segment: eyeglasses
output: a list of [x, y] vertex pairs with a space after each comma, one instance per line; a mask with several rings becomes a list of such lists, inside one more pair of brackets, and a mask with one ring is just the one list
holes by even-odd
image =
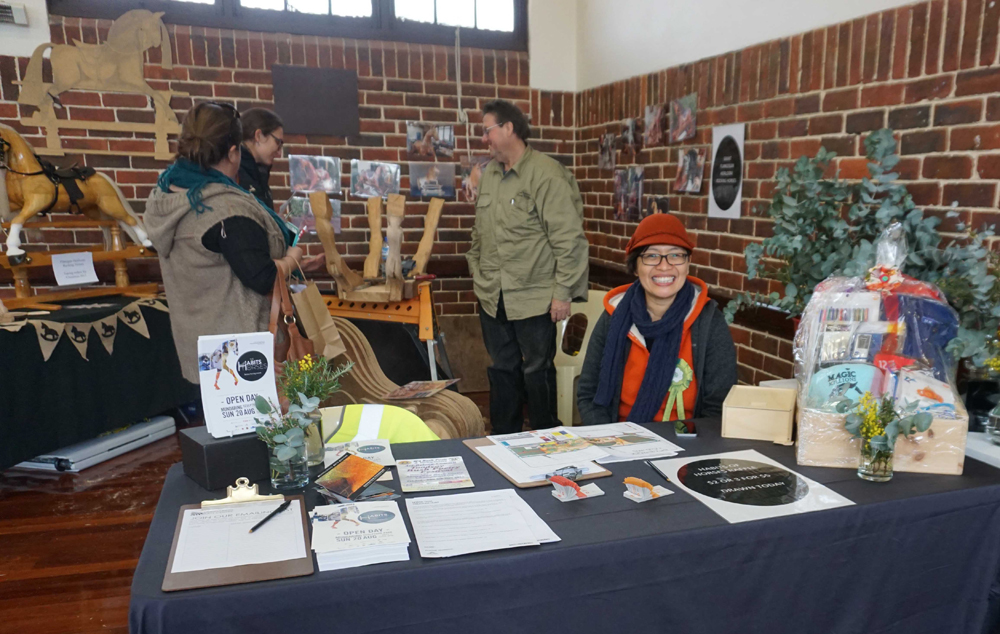
[[504, 123], [497, 123], [495, 124], [484, 128], [483, 132], [483, 136], [489, 135], [488, 134], [491, 129], [504, 125]]
[[284, 142], [283, 138], [279, 138], [273, 135], [273, 134], [269, 134], [267, 135], [274, 139], [277, 145], [277, 147], [279, 151], [283, 149]]
[[688, 262], [690, 254], [685, 252], [674, 252], [665, 254], [646, 252], [639, 257], [643, 264], [652, 267], [658, 266], [662, 260], [666, 260], [668, 264], [675, 266], [680, 266]]

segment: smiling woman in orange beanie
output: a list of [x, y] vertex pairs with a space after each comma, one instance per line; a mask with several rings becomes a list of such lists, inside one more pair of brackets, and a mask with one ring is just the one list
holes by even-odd
[[688, 275], [693, 243], [680, 220], [670, 214], [654, 214], [641, 221], [626, 247], [628, 271], [638, 277], [636, 282], [610, 290], [604, 300], [606, 310], [594, 328], [579, 381], [577, 397], [582, 423], [676, 421], [694, 418], [720, 416], [724, 399], [737, 380], [735, 349], [728, 326], [715, 301], [709, 298], [705, 282]]

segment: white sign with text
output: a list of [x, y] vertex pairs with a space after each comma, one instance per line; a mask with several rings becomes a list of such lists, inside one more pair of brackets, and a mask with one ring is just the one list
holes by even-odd
[[255, 431], [256, 425], [255, 418], [268, 418], [257, 412], [255, 405], [256, 396], [260, 395], [270, 402], [273, 408], [280, 407], [276, 388], [273, 355], [274, 346], [273, 335], [269, 332], [226, 335], [202, 336], [198, 338], [198, 357], [200, 386], [207, 429], [213, 437], [220, 438]]
[[94, 267], [93, 254], [89, 252], [77, 252], [73, 253], [59, 253], [51, 255], [51, 262], [57, 286], [76, 286], [95, 283], [99, 281]]

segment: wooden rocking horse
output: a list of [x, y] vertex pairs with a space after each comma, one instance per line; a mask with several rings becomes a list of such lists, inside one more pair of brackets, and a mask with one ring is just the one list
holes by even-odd
[[21, 247], [20, 235], [24, 223], [40, 213], [65, 213], [75, 209], [93, 220], [100, 220], [102, 213], [118, 221], [124, 230], [136, 244], [148, 247], [152, 245], [139, 219], [116, 184], [107, 176], [90, 168], [73, 168], [69, 170], [59, 170], [39, 160], [28, 143], [11, 127], [0, 124], [0, 219], [11, 223], [9, 234], [6, 240], [7, 256], [11, 264], [19, 264], [24, 258], [25, 252]]

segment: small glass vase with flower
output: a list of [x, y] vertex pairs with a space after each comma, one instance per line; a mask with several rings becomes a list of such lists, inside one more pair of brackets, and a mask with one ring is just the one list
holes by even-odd
[[874, 482], [887, 482], [893, 477], [893, 454], [897, 437], [901, 434], [907, 437], [915, 432], [925, 432], [934, 420], [929, 412], [915, 412], [920, 403], [914, 401], [900, 408], [896, 407], [895, 399], [888, 395], [877, 398], [870, 392], [865, 392], [857, 403], [845, 398], [836, 405], [841, 414], [849, 412], [845, 420], [845, 429], [854, 436], [860, 438], [860, 460], [857, 473], [859, 478]]
[[[281, 395], [290, 402], [295, 402], [299, 394], [320, 403], [326, 400], [340, 389], [340, 379], [353, 368], [353, 361], [337, 367], [333, 366], [325, 357], [308, 355], [297, 361], [286, 361], [283, 366], [283, 370], [278, 380], [278, 388]], [[310, 423], [304, 429], [307, 461], [309, 466], [315, 466], [324, 463], [324, 446], [321, 430], [321, 414], [317, 409], [309, 413]]]

